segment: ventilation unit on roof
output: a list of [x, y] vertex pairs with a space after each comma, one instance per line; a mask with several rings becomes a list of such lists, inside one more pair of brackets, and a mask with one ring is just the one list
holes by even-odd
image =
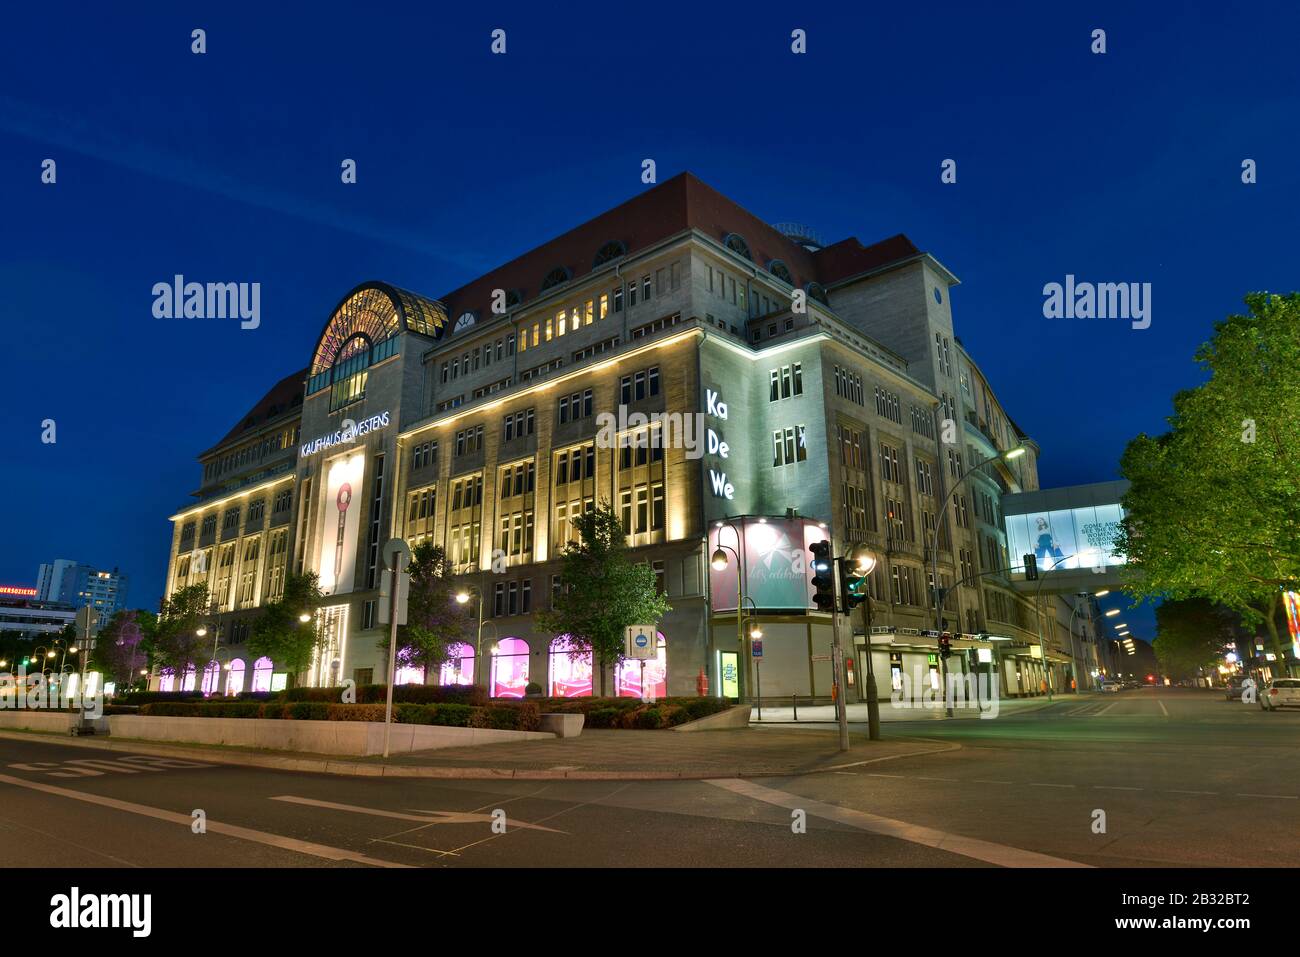
[[794, 242], [813, 252], [822, 248], [824, 244], [819, 234], [810, 226], [806, 224], [790, 222], [774, 223], [773, 228]]

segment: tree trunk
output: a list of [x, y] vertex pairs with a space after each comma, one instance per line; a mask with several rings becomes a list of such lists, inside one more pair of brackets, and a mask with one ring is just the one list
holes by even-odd
[[602, 656], [599, 660], [600, 676], [599, 674], [600, 697], [606, 697], [606, 673], [605, 660]]

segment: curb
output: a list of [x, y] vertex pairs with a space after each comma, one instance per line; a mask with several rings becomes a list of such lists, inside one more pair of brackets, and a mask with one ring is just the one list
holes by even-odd
[[[271, 755], [210, 751], [205, 748], [165, 745], [133, 739], [93, 740], [82, 738], [71, 740], [48, 733], [0, 730], [0, 739], [35, 740], [58, 745], [198, 760], [214, 763], [292, 771], [361, 777], [384, 777], [453, 780], [541, 780], [606, 781], [704, 780], [728, 778], [793, 777], [832, 772], [860, 765], [961, 749], [959, 744], [944, 741], [940, 747], [812, 768], [714, 769], [707, 771], [609, 770], [571, 771], [477, 767], [430, 767], [369, 763], [323, 758], [305, 758]], [[926, 741], [921, 738], [906, 738], [902, 741]]]

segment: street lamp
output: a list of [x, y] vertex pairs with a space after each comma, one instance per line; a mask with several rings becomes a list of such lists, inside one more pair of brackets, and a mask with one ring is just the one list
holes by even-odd
[[[744, 591], [744, 567], [738, 552], [741, 541], [740, 532], [731, 520], [716, 522], [715, 527], [718, 531], [718, 544], [711, 558], [711, 567], [716, 571], [724, 571], [728, 565], [727, 551], [735, 557], [737, 568], [737, 631], [738, 649], [746, 659], [744, 673], [746, 677], [746, 695], [750, 693], [750, 680], [751, 658], [745, 637], [743, 610], [745, 598]], [[736, 537], [736, 548], [724, 544], [721, 540], [721, 530], [724, 526], [732, 529]]]
[[[1026, 450], [1025, 445], [1018, 445], [1012, 448], [988, 457], [970, 466], [952, 485], [940, 506], [941, 520], [935, 522], [930, 538], [930, 549], [932, 561], [932, 578], [935, 595], [935, 631], [943, 632], [942, 615], [946, 593], [940, 586], [938, 567], [938, 557], [937, 540], [941, 525], [946, 525], [948, 520], [947, 506], [954, 494], [970, 475], [990, 463], [999, 460], [1009, 462], [1023, 455]], [[945, 716], [952, 717], [954, 709], [948, 704], [947, 683], [947, 660], [940, 656], [945, 706]]]
[[[873, 650], [871, 633], [872, 609], [869, 580], [879, 561], [875, 555], [866, 545], [857, 545], [849, 552], [848, 561], [856, 575], [864, 580], [864, 633], [867, 663], [866, 686], [866, 699], [868, 711], [868, 730], [870, 740], [878, 740], [880, 735], [878, 694], [874, 675]], [[852, 625], [850, 617], [850, 643], [852, 646]]]

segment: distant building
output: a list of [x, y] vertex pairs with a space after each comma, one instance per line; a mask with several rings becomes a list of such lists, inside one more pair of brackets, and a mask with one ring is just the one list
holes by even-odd
[[69, 560], [60, 559], [39, 566], [36, 601], [46, 603], [59, 603], [77, 608], [89, 605], [97, 609], [99, 626], [104, 627], [115, 612], [124, 609], [129, 579], [115, 567], [111, 572], [98, 569], [90, 565]]
[[32, 598], [17, 597], [0, 591], [0, 633], [16, 633], [25, 639], [56, 635], [75, 620], [75, 610], [64, 604], [40, 602]]

